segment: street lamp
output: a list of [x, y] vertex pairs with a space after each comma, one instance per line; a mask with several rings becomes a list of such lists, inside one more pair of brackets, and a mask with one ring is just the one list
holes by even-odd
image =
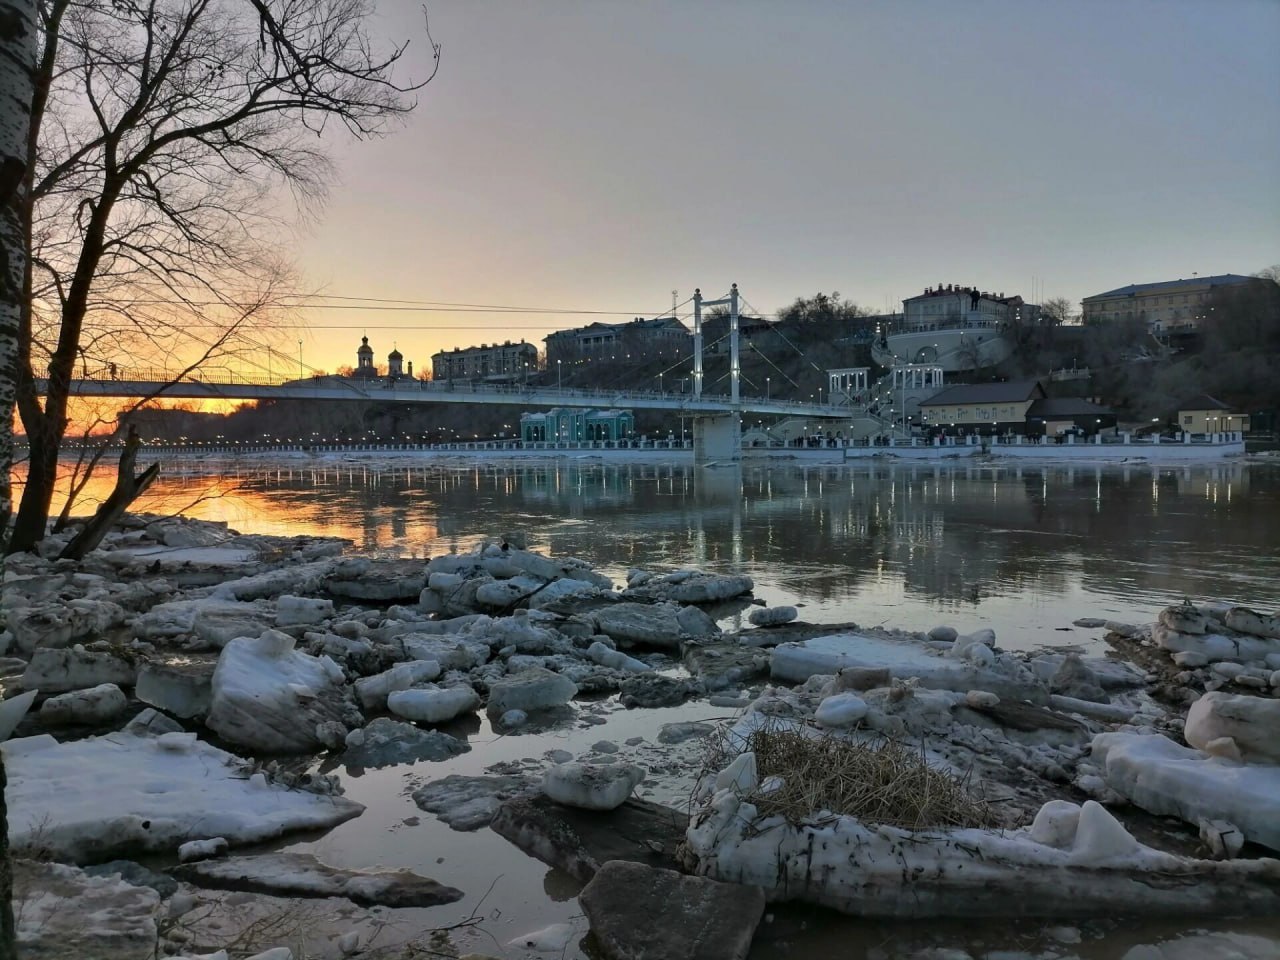
[[562, 361], [558, 359], [557, 362], [557, 386], [558, 390], [562, 388]]
[[300, 338], [298, 342], [299, 360], [299, 380], [303, 380], [303, 370], [302, 347], [303, 342]]
[[766, 379], [766, 399], [768, 400], [770, 397], [770, 388], [771, 378], [767, 376]]

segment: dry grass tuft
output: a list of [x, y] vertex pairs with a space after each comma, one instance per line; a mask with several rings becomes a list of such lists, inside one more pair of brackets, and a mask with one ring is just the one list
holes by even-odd
[[852, 816], [867, 824], [882, 824], [910, 829], [993, 826], [999, 822], [991, 809], [970, 792], [966, 777], [957, 777], [927, 766], [922, 747], [916, 748], [888, 740], [872, 745], [827, 736], [813, 737], [787, 724], [767, 724], [751, 733], [744, 748], [755, 753], [760, 782], [771, 776], [782, 777], [785, 786], [769, 793], [757, 792], [748, 798], [764, 816], [780, 814], [793, 824], [809, 818], [821, 810]]

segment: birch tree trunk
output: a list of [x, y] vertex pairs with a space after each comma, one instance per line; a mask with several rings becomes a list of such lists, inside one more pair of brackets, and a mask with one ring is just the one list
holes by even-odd
[[0, 0], [0, 540], [4, 535], [12, 509], [11, 471], [13, 452], [13, 425], [25, 265], [28, 254], [21, 214], [27, 162], [36, 42], [36, 0]]
[[[36, 0], [0, 0], [0, 541], [4, 538], [12, 508], [11, 470], [13, 455], [13, 426], [25, 266], [28, 254], [21, 214], [26, 172], [36, 44]], [[12, 905], [12, 874], [8, 848], [7, 808], [4, 794], [7, 777], [0, 757], [0, 960], [16, 958], [15, 932]]]

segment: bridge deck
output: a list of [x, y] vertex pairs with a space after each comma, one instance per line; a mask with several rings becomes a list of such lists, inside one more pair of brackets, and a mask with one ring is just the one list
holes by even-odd
[[[239, 400], [286, 399], [334, 401], [373, 401], [407, 403], [513, 404], [537, 408], [560, 406], [657, 410], [710, 415], [736, 412], [772, 416], [847, 419], [852, 412], [848, 406], [799, 402], [773, 398], [745, 397], [735, 404], [728, 396], [648, 391], [635, 392], [409, 380], [394, 382], [383, 379], [366, 382], [330, 378], [272, 383], [248, 383], [195, 377], [178, 380], [87, 378], [72, 380], [71, 393], [82, 396]], [[36, 384], [42, 394], [48, 386], [43, 379]]]

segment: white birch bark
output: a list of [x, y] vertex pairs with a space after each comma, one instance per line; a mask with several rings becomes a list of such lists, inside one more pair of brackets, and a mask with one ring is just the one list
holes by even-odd
[[[25, 179], [31, 107], [34, 91], [34, 68], [36, 45], [36, 0], [0, 0], [0, 545], [4, 540], [12, 505], [11, 471], [13, 455], [13, 428], [18, 366], [18, 342], [27, 251], [21, 221], [21, 202]], [[0, 759], [0, 960], [16, 957], [16, 942], [12, 901], [12, 875], [8, 849], [7, 812], [4, 799], [7, 778]]]
[[21, 197], [25, 181], [36, 45], [36, 0], [0, 0], [0, 542], [4, 535], [12, 507], [11, 469], [13, 454], [13, 427], [24, 269], [27, 255], [20, 218]]

